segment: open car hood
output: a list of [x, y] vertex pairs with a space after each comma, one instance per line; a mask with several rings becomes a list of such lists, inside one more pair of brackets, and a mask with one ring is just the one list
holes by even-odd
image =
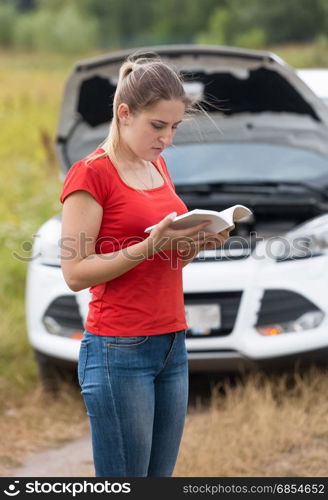
[[[204, 96], [210, 104], [202, 104], [208, 115], [201, 114], [180, 124], [174, 140], [175, 144], [202, 141], [259, 141], [289, 145], [312, 150], [328, 156], [328, 108], [297, 74], [295, 70], [274, 54], [268, 52], [226, 47], [189, 44], [185, 45], [153, 46], [140, 49], [155, 52], [166, 62], [173, 64], [184, 76], [187, 94]], [[56, 150], [62, 169], [63, 179], [72, 164], [94, 150], [107, 136], [112, 115], [112, 102], [117, 82], [120, 65], [135, 48], [77, 61], [69, 76], [64, 89], [56, 142]]]

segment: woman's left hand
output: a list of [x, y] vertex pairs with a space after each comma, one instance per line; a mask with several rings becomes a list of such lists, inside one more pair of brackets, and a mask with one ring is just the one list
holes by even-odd
[[217, 233], [214, 235], [212, 235], [206, 239], [204, 243], [200, 245], [200, 249], [205, 249], [218, 248], [222, 246], [226, 240], [230, 237], [230, 233], [235, 227], [235, 225], [229, 227], [221, 232]]
[[221, 247], [224, 243], [230, 236], [230, 232], [236, 227], [233, 225], [218, 233], [209, 233], [209, 236], [205, 237], [204, 241], [200, 242], [197, 244], [189, 243], [185, 246], [178, 249], [182, 254], [182, 258], [190, 259], [198, 254], [200, 250], [207, 249], [212, 249]]

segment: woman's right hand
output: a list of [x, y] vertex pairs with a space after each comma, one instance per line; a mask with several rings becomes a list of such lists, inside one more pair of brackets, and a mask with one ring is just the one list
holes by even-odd
[[205, 227], [212, 222], [208, 220], [187, 229], [177, 229], [169, 228], [177, 214], [174, 212], [162, 219], [150, 233], [149, 238], [147, 239], [150, 246], [151, 253], [156, 253], [162, 250], [172, 250], [177, 249], [182, 250], [190, 245], [197, 245], [203, 243], [210, 235], [216, 235], [216, 233], [205, 232]]

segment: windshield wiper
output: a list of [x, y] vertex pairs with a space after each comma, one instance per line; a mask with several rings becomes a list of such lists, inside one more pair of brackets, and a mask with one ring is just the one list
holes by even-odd
[[176, 189], [181, 193], [188, 193], [207, 194], [211, 192], [226, 192], [265, 194], [289, 194], [297, 192], [299, 193], [301, 187], [301, 190], [314, 193], [321, 196], [328, 198], [328, 191], [326, 186], [322, 188], [307, 182], [281, 181], [254, 181], [236, 182], [231, 181], [227, 182], [215, 182], [188, 184], [177, 184]]
[[300, 189], [304, 191], [311, 192], [327, 198], [328, 194], [326, 187], [322, 188], [309, 182], [297, 181], [260, 181], [262, 182], [239, 183], [257, 189], [258, 186], [262, 188], [273, 188], [273, 193], [285, 194], [298, 193], [300, 192]]

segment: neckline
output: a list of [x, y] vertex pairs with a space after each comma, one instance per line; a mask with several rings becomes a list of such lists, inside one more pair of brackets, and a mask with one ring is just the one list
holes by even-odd
[[[112, 167], [116, 174], [116, 175], [121, 183], [122, 184], [129, 189], [130, 189], [137, 192], [149, 191], [153, 192], [164, 188], [167, 186], [167, 183], [161, 172], [159, 171], [158, 167], [155, 162], [151, 161], [151, 162], [155, 167], [160, 174], [163, 180], [163, 184], [157, 187], [148, 189], [136, 189], [129, 185], [123, 180], [114, 164], [111, 159], [107, 156], [107, 159]], [[106, 151], [102, 148], [100, 148], [98, 149], [104, 152]]]

